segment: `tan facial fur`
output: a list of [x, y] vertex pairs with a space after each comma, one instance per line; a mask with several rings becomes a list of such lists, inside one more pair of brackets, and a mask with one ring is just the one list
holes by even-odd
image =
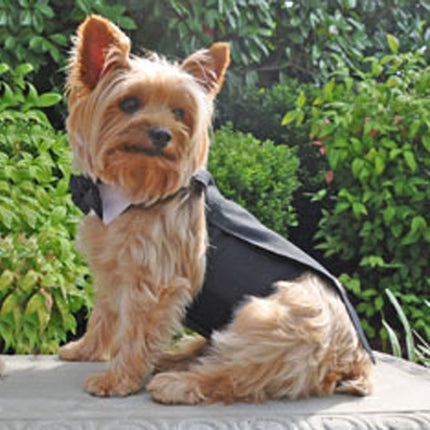
[[[174, 198], [145, 210], [136, 207], [128, 210], [107, 226], [95, 215], [87, 215], [80, 225], [78, 245], [93, 271], [96, 291], [95, 306], [84, 337], [59, 349], [59, 357], [66, 360], [111, 360], [109, 371], [99, 375], [89, 375], [83, 386], [90, 394], [101, 396], [123, 396], [138, 391], [153, 377], [147, 386], [155, 400], [165, 403], [233, 402], [238, 401], [259, 402], [281, 397], [297, 398], [312, 395], [327, 395], [337, 391], [363, 395], [370, 392], [370, 360], [360, 344], [342, 302], [320, 278], [309, 274], [293, 283], [279, 282], [272, 295], [264, 299], [252, 298], [239, 308], [233, 321], [225, 330], [213, 336], [211, 345], [199, 337], [187, 339], [174, 351], [165, 350], [172, 335], [180, 329], [186, 306], [192, 301], [202, 285], [205, 270], [207, 239], [203, 197], [197, 194]], [[193, 174], [206, 166], [209, 147], [208, 129], [211, 123], [214, 98], [221, 87], [230, 61], [228, 44], [218, 43], [185, 59], [182, 64], [172, 64], [154, 55], [148, 58], [131, 57], [129, 39], [113, 24], [99, 16], [91, 16], [81, 25], [77, 33], [67, 86], [70, 110], [67, 127], [76, 169], [96, 180], [120, 187], [128, 192], [132, 201], [150, 203], [171, 195], [188, 185]], [[162, 148], [150, 137], [159, 129], [168, 142]]]

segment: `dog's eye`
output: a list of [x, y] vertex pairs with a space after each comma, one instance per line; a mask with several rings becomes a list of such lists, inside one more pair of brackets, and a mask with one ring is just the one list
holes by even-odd
[[119, 102], [119, 106], [120, 108], [123, 112], [131, 114], [136, 112], [141, 107], [141, 103], [139, 99], [136, 97], [126, 97]]
[[177, 108], [173, 110], [174, 115], [176, 120], [180, 121], [184, 119], [185, 117], [185, 110], [180, 108]]

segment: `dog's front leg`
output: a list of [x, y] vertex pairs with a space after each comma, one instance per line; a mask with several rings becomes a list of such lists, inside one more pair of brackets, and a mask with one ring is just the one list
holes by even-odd
[[118, 329], [112, 347], [112, 361], [109, 370], [101, 374], [89, 375], [84, 384], [85, 390], [95, 396], [125, 396], [141, 389], [150, 375], [162, 350], [173, 334], [180, 327], [180, 323], [185, 307], [191, 299], [191, 288], [188, 280], [178, 277], [168, 284], [160, 288], [156, 288], [148, 284], [125, 289], [121, 299]]
[[70, 361], [106, 361], [110, 358], [112, 340], [118, 324], [118, 313], [114, 306], [110, 302], [103, 289], [99, 288], [96, 293], [94, 308], [87, 325], [87, 330], [83, 337], [79, 340], [70, 342], [59, 349], [58, 353], [59, 359]]

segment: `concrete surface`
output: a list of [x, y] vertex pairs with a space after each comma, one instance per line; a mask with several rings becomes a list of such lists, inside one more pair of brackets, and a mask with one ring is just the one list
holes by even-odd
[[230, 406], [219, 405], [201, 406], [163, 406], [152, 402], [146, 392], [123, 399], [102, 399], [91, 397], [80, 388], [86, 373], [102, 370], [106, 365], [102, 363], [67, 363], [50, 356], [3, 356], [5, 367], [4, 375], [0, 383], [0, 430], [7, 430], [150, 430], [311, 430], [315, 429], [334, 430], [430, 430], [430, 370], [386, 355], [378, 354], [374, 375], [375, 391], [372, 396], [361, 398], [337, 395], [329, 398], [316, 398], [298, 401], [283, 400], [260, 405], [237, 404]]

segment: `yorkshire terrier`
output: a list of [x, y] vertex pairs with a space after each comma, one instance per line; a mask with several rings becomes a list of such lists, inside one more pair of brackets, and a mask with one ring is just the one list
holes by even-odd
[[209, 148], [209, 134], [215, 97], [221, 88], [230, 59], [229, 44], [217, 42], [208, 49], [196, 52], [177, 65], [153, 54], [143, 58], [130, 56], [130, 40], [120, 29], [104, 18], [91, 15], [78, 29], [68, 77], [69, 109], [67, 128], [74, 158], [74, 168], [98, 183], [118, 191], [133, 204], [112, 221], [105, 222], [93, 212], [84, 217], [79, 230], [78, 245], [91, 267], [95, 285], [95, 304], [84, 337], [59, 349], [60, 359], [84, 361], [110, 361], [110, 368], [104, 373], [89, 375], [84, 384], [86, 392], [98, 396], [125, 396], [138, 391], [146, 385], [154, 399], [162, 403], [259, 402], [282, 397], [291, 398], [328, 395], [337, 392], [366, 395], [371, 391], [370, 375], [371, 359], [363, 347], [342, 301], [324, 279], [310, 272], [292, 282], [278, 282], [269, 296], [262, 298], [249, 297], [236, 310], [232, 321], [208, 340], [199, 336], [185, 337], [176, 348], [169, 348], [173, 335], [180, 330], [186, 309], [199, 293], [204, 280], [208, 244], [204, 197], [190, 188], [193, 175], [206, 167]]

